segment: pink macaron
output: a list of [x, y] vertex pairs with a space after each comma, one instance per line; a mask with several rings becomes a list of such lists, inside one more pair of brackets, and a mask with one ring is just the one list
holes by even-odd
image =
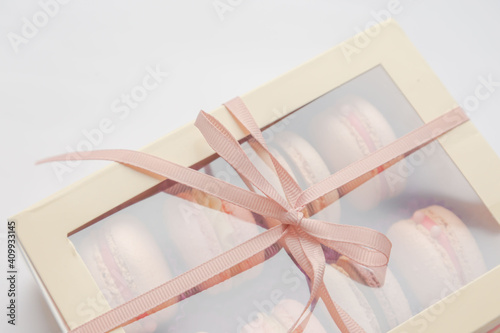
[[399, 283], [389, 268], [387, 267], [382, 277], [382, 272], [366, 267], [360, 265], [352, 261], [348, 258], [344, 256], [340, 256], [336, 263], [337, 267], [341, 268], [348, 274], [350, 278], [360, 283], [360, 289], [370, 304], [378, 320], [380, 327], [384, 330], [389, 330], [401, 324], [412, 317], [412, 312], [408, 301]]
[[[278, 152], [280, 157], [286, 162], [286, 167], [290, 169], [301, 188], [305, 189], [330, 176], [330, 172], [322, 157], [310, 143], [297, 134], [288, 131], [284, 131], [277, 134], [274, 139], [270, 144]], [[338, 202], [339, 195], [337, 191], [333, 191], [308, 205], [308, 216], [314, 216], [320, 219], [334, 223], [339, 223], [341, 211], [339, 200]]]
[[[297, 301], [290, 299], [286, 299], [279, 302], [269, 314], [260, 313], [257, 319], [243, 327], [240, 333], [287, 333], [304, 309], [304, 305]], [[316, 317], [312, 314], [307, 326], [303, 332], [306, 333], [326, 333], [326, 331]]]
[[[172, 275], [161, 251], [152, 235], [136, 217], [122, 213], [117, 213], [101, 223], [98, 230], [94, 230], [83, 242], [79, 252], [96, 283], [111, 307], [115, 307], [170, 280]], [[176, 313], [177, 305], [168, 307], [127, 326], [125, 331], [132, 333], [154, 332], [157, 326], [171, 318]]]
[[[370, 154], [395, 140], [396, 136], [392, 128], [382, 114], [369, 102], [359, 97], [350, 96], [342, 99], [326, 111], [313, 118], [309, 127], [313, 143], [326, 162], [332, 173], [340, 170], [352, 163]], [[406, 181], [404, 177], [398, 176], [398, 166], [396, 165], [385, 170], [381, 167], [373, 172], [374, 177], [364, 183], [360, 181], [345, 188], [345, 192], [350, 192], [346, 197], [356, 209], [367, 210], [377, 206], [379, 202], [386, 198], [394, 197], [404, 189]], [[404, 160], [398, 163], [405, 163]]]
[[423, 209], [417, 210], [410, 219], [400, 221], [391, 226], [387, 234], [393, 244], [391, 260], [395, 262], [423, 309], [428, 307], [486, 272], [486, 267], [481, 253], [473, 237], [465, 224], [451, 211], [443, 207], [435, 205]]
[[333, 300], [343, 308], [358, 324], [367, 333], [381, 332], [380, 326], [373, 310], [368, 301], [364, 295], [353, 281], [349, 275], [342, 267], [341, 267], [334, 264], [326, 266], [324, 278], [325, 285]]
[[[285, 197], [285, 194], [280, 181], [274, 168], [273, 162], [269, 156], [264, 152], [258, 153], [252, 152], [254, 153], [249, 156], [252, 163], [271, 185], [276, 189], [278, 193]], [[269, 151], [281, 165], [285, 171], [289, 173], [293, 179], [297, 182], [295, 175], [290, 166], [283, 156], [275, 149], [273, 147], [269, 147]]]
[[[201, 264], [259, 234], [259, 228], [251, 212], [236, 205], [224, 201], [200, 191], [193, 189], [181, 193], [176, 196], [170, 196], [165, 200], [164, 213], [167, 231], [173, 245], [182, 259], [187, 269], [193, 268]], [[262, 265], [257, 265], [241, 275], [235, 276], [241, 271], [247, 268], [244, 263], [225, 273], [225, 278], [230, 279], [219, 285], [209, 289], [207, 292], [214, 294], [231, 289], [234, 283], [238, 284], [244, 281], [252, 279], [262, 271]], [[263, 262], [265, 258], [263, 254], [254, 259]]]

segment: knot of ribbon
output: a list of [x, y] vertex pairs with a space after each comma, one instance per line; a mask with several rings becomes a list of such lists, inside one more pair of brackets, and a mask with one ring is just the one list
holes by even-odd
[[[73, 329], [70, 333], [84, 333], [107, 332], [126, 325], [180, 301], [181, 297], [198, 288], [202, 291], [227, 279], [229, 272], [238, 274], [260, 263], [259, 259], [271, 247], [283, 248], [309, 279], [310, 296], [301, 314], [288, 332], [303, 332], [318, 299], [322, 300], [333, 320], [342, 332], [363, 332], [362, 328], [331, 298], [323, 280], [326, 265], [323, 245], [363, 266], [383, 268], [388, 263], [391, 246], [389, 239], [381, 233], [369, 228], [338, 224], [309, 218], [306, 206], [332, 193], [345, 193], [353, 189], [352, 182], [361, 183], [375, 176], [374, 170], [384, 170], [411, 153], [468, 120], [462, 109], [456, 108], [308, 188], [303, 191], [294, 179], [269, 151], [258, 125], [241, 99], [235, 98], [224, 105], [247, 132], [253, 149], [269, 160], [280, 182], [284, 195], [280, 194], [257, 169], [233, 135], [213, 116], [201, 111], [195, 123], [212, 149], [235, 169], [251, 190], [244, 189], [211, 176], [145, 153], [125, 150], [105, 150], [89, 152], [80, 159], [91, 160], [110, 160], [164, 177], [247, 209], [264, 217], [268, 223], [268, 229], [245, 242], [129, 301], [112, 309]], [[42, 160], [38, 163], [67, 160], [71, 155], [66, 154]], [[261, 195], [253, 187], [259, 190]]]
[[286, 218], [283, 218], [282, 223], [291, 225], [296, 226], [300, 228], [301, 226], [302, 221], [304, 217], [304, 214], [301, 209], [296, 209], [286, 213]]

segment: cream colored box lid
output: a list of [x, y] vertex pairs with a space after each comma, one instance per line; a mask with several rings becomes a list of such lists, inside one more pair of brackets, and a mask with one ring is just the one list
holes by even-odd
[[[118, 164], [112, 164], [42, 201], [11, 218], [17, 225], [17, 233], [27, 257], [66, 327], [73, 328], [83, 323], [84, 319], [78, 315], [76, 310], [83, 300], [100, 295], [100, 291], [68, 237], [113, 209], [150, 189], [162, 181]], [[295, 110], [348, 81], [377, 66], [384, 68], [423, 120], [427, 122], [457, 106], [455, 102], [394, 21], [390, 21], [381, 25], [376, 33], [369, 35], [370, 43], [362, 48], [356, 43], [358, 36], [351, 39], [272, 81], [242, 96], [260, 126], [264, 127], [277, 120], [275, 110], [284, 110], [283, 115]], [[496, 189], [500, 188], [500, 161], [470, 121], [451, 132], [442, 144], [496, 219], [500, 222], [500, 198]], [[474, 331], [496, 320], [500, 314], [500, 297], [494, 297], [491, 291], [499, 291], [500, 269], [495, 269], [462, 290], [459, 301], [447, 306], [446, 315], [438, 316], [429, 323], [428, 332], [452, 331], [457, 332]], [[213, 155], [212, 151], [191, 122], [142, 150], [185, 166], [191, 166]], [[239, 140], [244, 135], [222, 105], [212, 112]], [[419, 327], [410, 322], [393, 331], [397, 332], [419, 332]], [[457, 316], [469, 316], [468, 326], [458, 325], [452, 319]], [[431, 308], [413, 319], [417, 320], [430, 313]], [[478, 300], [473, 294], [483, 295], [484, 299]]]

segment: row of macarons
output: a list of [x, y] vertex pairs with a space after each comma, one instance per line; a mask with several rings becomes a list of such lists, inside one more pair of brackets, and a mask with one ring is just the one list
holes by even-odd
[[[333, 297], [369, 332], [377, 332], [395, 327], [410, 318], [412, 314], [431, 305], [436, 301], [478, 277], [486, 271], [484, 261], [476, 243], [465, 224], [451, 211], [441, 206], [431, 206], [416, 211], [411, 218], [394, 223], [388, 231], [388, 236], [393, 243], [390, 267], [398, 271], [397, 279], [389, 268], [383, 279], [370, 269], [362, 267], [342, 256], [329, 256], [325, 280]], [[173, 278], [172, 270], [155, 238], [138, 218], [124, 214], [117, 214], [101, 226], [100, 230], [91, 235], [79, 252], [100, 289], [111, 306], [116, 306]], [[195, 190], [180, 193], [175, 199], [168, 199], [165, 208], [170, 220], [166, 224], [173, 250], [184, 261], [186, 268], [194, 267], [235, 246], [259, 233], [259, 228], [250, 212]], [[174, 305], [142, 320], [139, 324], [129, 325], [128, 332], [153, 332], [159, 324], [166, 322], [176, 313], [178, 306]], [[227, 292], [262, 273], [264, 266], [259, 265], [204, 292], [213, 295]], [[410, 292], [417, 301], [417, 307], [411, 306], [407, 296]], [[238, 273], [236, 269], [228, 273], [228, 278]], [[209, 214], [216, 214], [211, 223]], [[265, 261], [265, 255], [261, 256], [258, 261]], [[405, 283], [403, 289], [399, 282]]]

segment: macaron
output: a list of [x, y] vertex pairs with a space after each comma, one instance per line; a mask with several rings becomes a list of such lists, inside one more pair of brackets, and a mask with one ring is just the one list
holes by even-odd
[[[309, 127], [313, 143], [326, 162], [332, 173], [336, 172], [372, 153], [395, 140], [396, 136], [392, 128], [382, 114], [369, 102], [359, 97], [351, 96], [342, 99], [326, 111], [313, 118]], [[345, 198], [356, 208], [362, 210], [368, 210], [376, 206], [384, 199], [396, 196], [404, 189], [406, 182], [404, 177], [398, 176], [397, 172], [399, 165], [395, 165], [384, 171], [383, 166], [373, 171], [373, 178], [363, 184], [361, 180], [345, 187], [344, 192], [348, 193]], [[405, 163], [403, 159], [400, 163]]]
[[[275, 148], [283, 160], [285, 160], [287, 166], [292, 172], [299, 185], [302, 189], [306, 189], [312, 185], [330, 176], [330, 172], [322, 157], [310, 143], [297, 134], [287, 131], [283, 131], [276, 135], [270, 145]], [[307, 206], [308, 216], [315, 216], [319, 219], [334, 223], [339, 222], [341, 212], [340, 205], [338, 200], [339, 196], [338, 192], [335, 190], [316, 200]]]
[[384, 276], [380, 276], [379, 272], [367, 267], [355, 263], [345, 256], [341, 256], [336, 263], [337, 266], [342, 268], [352, 279], [364, 285], [359, 287], [370, 304], [376, 315], [380, 326], [385, 330], [389, 330], [404, 322], [412, 317], [412, 312], [408, 301], [399, 283], [389, 268], [386, 268]]
[[[285, 194], [280, 181], [277, 175], [272, 161], [270, 157], [265, 152], [259, 153], [252, 151], [254, 153], [249, 155], [251, 162], [256, 168], [265, 178], [277, 191], [280, 194], [285, 198]], [[290, 166], [281, 154], [277, 150], [272, 147], [269, 147], [269, 151], [281, 165], [290, 175], [296, 182], [297, 180]]]
[[[168, 281], [172, 278], [171, 272], [156, 241], [140, 220], [131, 215], [118, 213], [101, 222], [102, 226], [98, 225], [98, 230], [93, 230], [83, 242], [79, 252], [96, 283], [111, 307], [116, 307]], [[127, 326], [127, 332], [154, 332], [157, 326], [171, 318], [177, 312], [177, 304], [168, 307]]]
[[353, 281], [347, 272], [340, 266], [334, 264], [326, 266], [324, 278], [325, 285], [333, 300], [341, 306], [358, 324], [362, 328], [368, 333], [377, 332], [381, 332], [380, 327], [374, 312], [365, 296]]
[[[243, 327], [240, 333], [287, 333], [304, 309], [304, 305], [292, 299], [286, 299], [279, 302], [273, 309], [270, 314], [259, 313], [258, 318], [252, 322]], [[303, 332], [306, 333], [326, 333], [326, 331], [317, 318], [312, 314], [306, 327]]]
[[[251, 212], [238, 206], [222, 200], [195, 189], [191, 189], [176, 196], [170, 196], [166, 199], [164, 208], [165, 224], [172, 243], [188, 270], [201, 264], [259, 234], [259, 228]], [[247, 268], [245, 262], [226, 273], [225, 278], [235, 277], [206, 291], [213, 294], [231, 289], [234, 282], [239, 283], [253, 278], [262, 272], [262, 265], [258, 265], [241, 275], [235, 276], [241, 271]], [[254, 259], [263, 262], [265, 258], [263, 254]]]
[[417, 210], [410, 219], [399, 221], [391, 226], [387, 234], [393, 245], [391, 259], [397, 266], [422, 308], [426, 308], [485, 273], [486, 267], [481, 253], [472, 235], [465, 224], [451, 211], [443, 207], [435, 205], [423, 209]]

